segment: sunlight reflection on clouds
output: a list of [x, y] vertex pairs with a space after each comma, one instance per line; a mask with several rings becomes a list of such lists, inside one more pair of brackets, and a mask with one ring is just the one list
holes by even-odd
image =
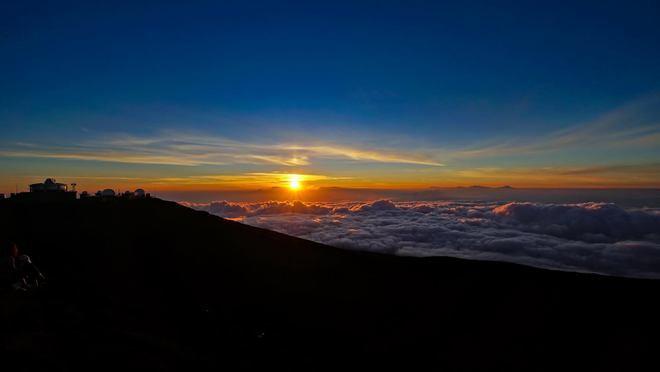
[[660, 212], [654, 209], [628, 210], [606, 203], [559, 204], [463, 202], [395, 202], [381, 200], [376, 202], [318, 203], [286, 202], [242, 203], [216, 202], [205, 204], [181, 203], [188, 206], [256, 226], [343, 248], [412, 256], [451, 256], [476, 259], [508, 261], [549, 268], [637, 277], [660, 277]]

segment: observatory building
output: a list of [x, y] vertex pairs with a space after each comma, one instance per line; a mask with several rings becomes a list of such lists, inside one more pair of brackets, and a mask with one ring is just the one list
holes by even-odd
[[68, 185], [61, 183], [57, 183], [54, 179], [48, 178], [42, 183], [37, 183], [29, 185], [29, 189], [31, 193], [36, 192], [68, 192]]
[[71, 184], [71, 190], [69, 190], [68, 184], [58, 183], [53, 178], [48, 178], [42, 183], [37, 183], [29, 185], [29, 192], [22, 192], [14, 195], [16, 198], [26, 200], [51, 201], [76, 200], [75, 184]]
[[107, 188], [109, 189], [104, 189], [104, 190], [100, 192], [100, 196], [105, 197], [115, 197], [116, 195], [115, 191], [111, 189]]

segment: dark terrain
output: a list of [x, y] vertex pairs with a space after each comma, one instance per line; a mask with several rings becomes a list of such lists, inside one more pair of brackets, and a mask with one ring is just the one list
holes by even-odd
[[336, 370], [340, 369], [461, 370], [659, 370], [660, 281], [619, 278], [545, 270], [512, 264], [443, 258], [409, 258], [346, 251], [230, 221], [157, 199], [91, 199], [60, 203], [33, 203], [0, 199], [0, 240], [17, 242], [50, 279], [45, 287], [29, 293], [0, 291], [0, 348], [7, 371], [127, 370]]

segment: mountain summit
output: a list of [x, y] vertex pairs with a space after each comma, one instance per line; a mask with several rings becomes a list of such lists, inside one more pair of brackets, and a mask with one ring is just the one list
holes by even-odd
[[0, 348], [22, 370], [116, 370], [121, 368], [157, 370], [326, 370], [388, 367], [463, 370], [503, 369], [510, 370], [556, 370], [569, 365], [598, 370], [634, 370], [650, 363], [656, 365], [660, 307], [654, 297], [660, 292], [660, 281], [619, 278], [545, 270], [512, 264], [437, 257], [429, 258], [400, 257], [343, 250], [238, 223], [158, 199], [87, 199], [54, 202], [0, 200], [0, 240], [16, 242], [50, 279], [42, 289], [25, 292], [0, 291], [2, 338]]

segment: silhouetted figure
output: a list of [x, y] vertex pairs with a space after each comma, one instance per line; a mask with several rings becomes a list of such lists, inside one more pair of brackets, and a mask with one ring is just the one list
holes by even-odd
[[29, 256], [25, 255], [20, 255], [16, 243], [3, 246], [3, 251], [0, 257], [0, 281], [3, 287], [10, 287], [16, 290], [25, 290], [38, 288], [40, 284], [45, 278], [36, 266], [32, 262]]

